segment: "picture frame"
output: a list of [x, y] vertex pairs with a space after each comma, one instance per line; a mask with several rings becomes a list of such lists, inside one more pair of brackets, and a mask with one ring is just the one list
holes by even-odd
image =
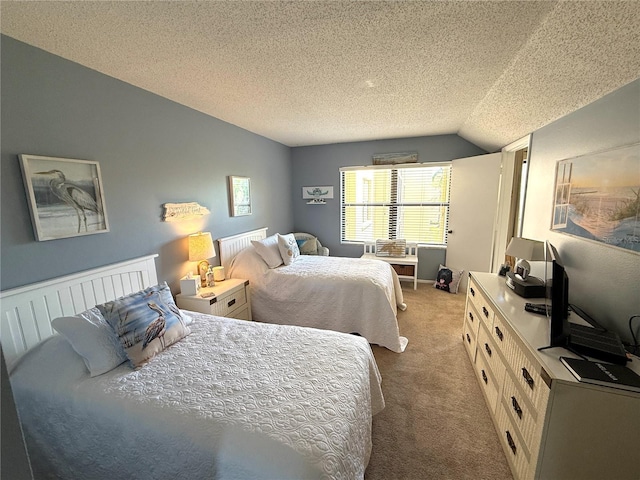
[[306, 202], [309, 204], [326, 204], [326, 199], [333, 199], [334, 195], [333, 186], [307, 186], [302, 188], [302, 198], [310, 201]]
[[35, 237], [37, 241], [44, 241], [95, 234], [109, 232], [109, 226], [99, 163], [96, 161], [21, 154], [19, 158]]
[[418, 152], [401, 152], [399, 153], [373, 154], [372, 158], [372, 165], [391, 165], [409, 163], [418, 163]]
[[557, 232], [615, 247], [631, 252], [640, 253], [640, 143], [583, 155], [558, 161], [556, 166], [551, 230]]
[[229, 185], [230, 205], [230, 212], [232, 217], [251, 215], [252, 213], [250, 177], [234, 176], [228, 176]]

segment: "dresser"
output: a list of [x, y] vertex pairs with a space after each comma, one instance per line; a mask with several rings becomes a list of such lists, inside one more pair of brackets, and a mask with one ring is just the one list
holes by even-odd
[[176, 303], [179, 308], [217, 316], [227, 317], [245, 320], [252, 320], [249, 284], [248, 280], [232, 278], [217, 283], [214, 287], [201, 288], [199, 294], [195, 295], [186, 295], [180, 294], [176, 295]]
[[[640, 479], [640, 394], [617, 389], [578, 382], [559, 360], [560, 356], [576, 356], [560, 347], [538, 351], [548, 345], [549, 323], [547, 317], [524, 311], [524, 302], [536, 300], [522, 298], [505, 286], [505, 278], [495, 274], [472, 272], [469, 276], [463, 332], [463, 341], [512, 472], [515, 479]], [[640, 374], [640, 358], [635, 357], [626, 365]], [[581, 318], [573, 316], [570, 321], [583, 324]]]

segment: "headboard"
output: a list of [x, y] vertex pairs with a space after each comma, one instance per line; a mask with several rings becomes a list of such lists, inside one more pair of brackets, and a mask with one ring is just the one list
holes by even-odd
[[41, 341], [55, 333], [52, 328], [51, 321], [60, 316], [71, 316], [97, 305], [157, 284], [157, 276], [154, 259], [159, 255], [154, 254], [61, 277], [13, 289], [0, 292], [0, 338], [4, 355], [9, 369], [20, 355]]
[[266, 238], [266, 232], [268, 228], [264, 227], [259, 229], [219, 239], [218, 238], [221, 263], [225, 270], [225, 274], [228, 275], [230, 264], [234, 257], [242, 250], [251, 245], [251, 240], [260, 240]]

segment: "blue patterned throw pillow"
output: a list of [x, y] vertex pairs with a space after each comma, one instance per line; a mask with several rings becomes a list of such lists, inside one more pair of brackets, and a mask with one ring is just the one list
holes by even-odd
[[139, 368], [164, 349], [180, 340], [190, 333], [190, 329], [186, 325], [185, 321], [173, 300], [169, 287], [164, 283], [117, 299], [97, 306], [107, 322], [115, 332], [133, 368]]

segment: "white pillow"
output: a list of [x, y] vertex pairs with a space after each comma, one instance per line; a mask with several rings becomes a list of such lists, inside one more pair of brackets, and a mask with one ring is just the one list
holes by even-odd
[[259, 255], [260, 255], [270, 268], [275, 268], [281, 265], [283, 262], [278, 246], [278, 233], [261, 240], [252, 240], [251, 242]]
[[289, 265], [295, 261], [300, 255], [300, 251], [295, 238], [293, 234], [281, 235], [277, 233], [278, 241], [278, 245], [280, 254], [285, 265]]
[[256, 285], [263, 281], [265, 274], [270, 271], [266, 263], [253, 246], [249, 246], [241, 251], [231, 260], [227, 274], [229, 278], [238, 278], [245, 279]]
[[65, 338], [76, 352], [82, 357], [92, 377], [100, 375], [109, 371], [118, 366], [128, 359], [125, 352], [113, 330], [96, 307], [94, 307], [86, 311], [71, 317], [59, 317], [52, 321], [53, 328]]

